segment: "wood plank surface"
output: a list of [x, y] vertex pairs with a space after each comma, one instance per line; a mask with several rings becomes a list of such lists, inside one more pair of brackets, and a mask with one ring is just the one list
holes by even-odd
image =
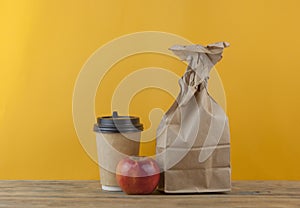
[[68, 207], [77, 208], [82, 207], [86, 208], [93, 207], [131, 207], [152, 208], [157, 207], [161, 208], [174, 207], [203, 207], [207, 208], [232, 207], [246, 208], [250, 207], [277, 208], [285, 207], [289, 208], [294, 207], [300, 207], [300, 181], [233, 181], [232, 192], [228, 193], [198, 194], [164, 194], [157, 191], [151, 195], [127, 195], [121, 192], [106, 192], [101, 190], [99, 181], [8, 181], [0, 181], [0, 208], [29, 208]]

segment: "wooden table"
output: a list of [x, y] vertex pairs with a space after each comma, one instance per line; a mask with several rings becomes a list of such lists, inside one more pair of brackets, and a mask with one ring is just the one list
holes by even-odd
[[180, 194], [174, 195], [168, 194], [164, 194], [157, 192], [151, 195], [129, 195], [119, 192], [105, 192], [100, 189], [100, 185], [98, 181], [0, 181], [0, 207], [11, 208], [16, 208], [20, 207], [24, 208], [49, 207], [70, 207], [75, 208], [82, 207], [86, 208], [93, 207], [127, 207], [148, 208], [160, 207], [164, 208], [171, 207], [203, 207], [208, 208], [212, 207], [216, 208], [221, 207], [237, 207], [241, 208], [256, 207], [261, 207], [265, 208], [274, 207], [300, 207], [300, 182], [290, 181], [233, 181], [233, 189], [231, 193], [221, 194]]

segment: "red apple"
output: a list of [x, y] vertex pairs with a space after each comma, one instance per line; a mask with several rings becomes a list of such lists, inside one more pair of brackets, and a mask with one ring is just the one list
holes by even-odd
[[122, 159], [118, 164], [116, 170], [116, 177], [119, 185], [125, 193], [130, 194], [151, 194], [156, 188], [158, 184], [160, 176], [160, 169], [158, 165], [155, 160], [149, 157], [139, 157], [132, 156]]

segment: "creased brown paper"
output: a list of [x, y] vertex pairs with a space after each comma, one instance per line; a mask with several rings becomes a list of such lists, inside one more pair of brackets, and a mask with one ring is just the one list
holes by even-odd
[[215, 64], [221, 60], [223, 49], [230, 45], [225, 42], [219, 42], [206, 46], [196, 45], [182, 46], [176, 45], [170, 48], [174, 53], [184, 61], [188, 62], [187, 70], [179, 82], [181, 90], [176, 100], [163, 117], [157, 131], [157, 159], [162, 169], [161, 178], [159, 185], [159, 189], [168, 193], [216, 192], [221, 192], [230, 191], [231, 187], [230, 146], [230, 139], [228, 121], [227, 117], [223, 110], [208, 93], [207, 86], [210, 71]]

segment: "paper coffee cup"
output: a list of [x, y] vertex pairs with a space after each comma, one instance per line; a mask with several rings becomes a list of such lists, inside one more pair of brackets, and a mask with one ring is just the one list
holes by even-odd
[[98, 162], [100, 170], [100, 180], [103, 190], [112, 191], [121, 191], [121, 190], [117, 182], [115, 173], [118, 162], [126, 156], [135, 155], [139, 155], [139, 147], [141, 135], [141, 131], [143, 130], [143, 126], [140, 122], [139, 117], [129, 116], [119, 116], [115, 111], [112, 116], [108, 116], [102, 117], [97, 118], [97, 124], [94, 125], [94, 130], [96, 133], [96, 138], [98, 158]]

